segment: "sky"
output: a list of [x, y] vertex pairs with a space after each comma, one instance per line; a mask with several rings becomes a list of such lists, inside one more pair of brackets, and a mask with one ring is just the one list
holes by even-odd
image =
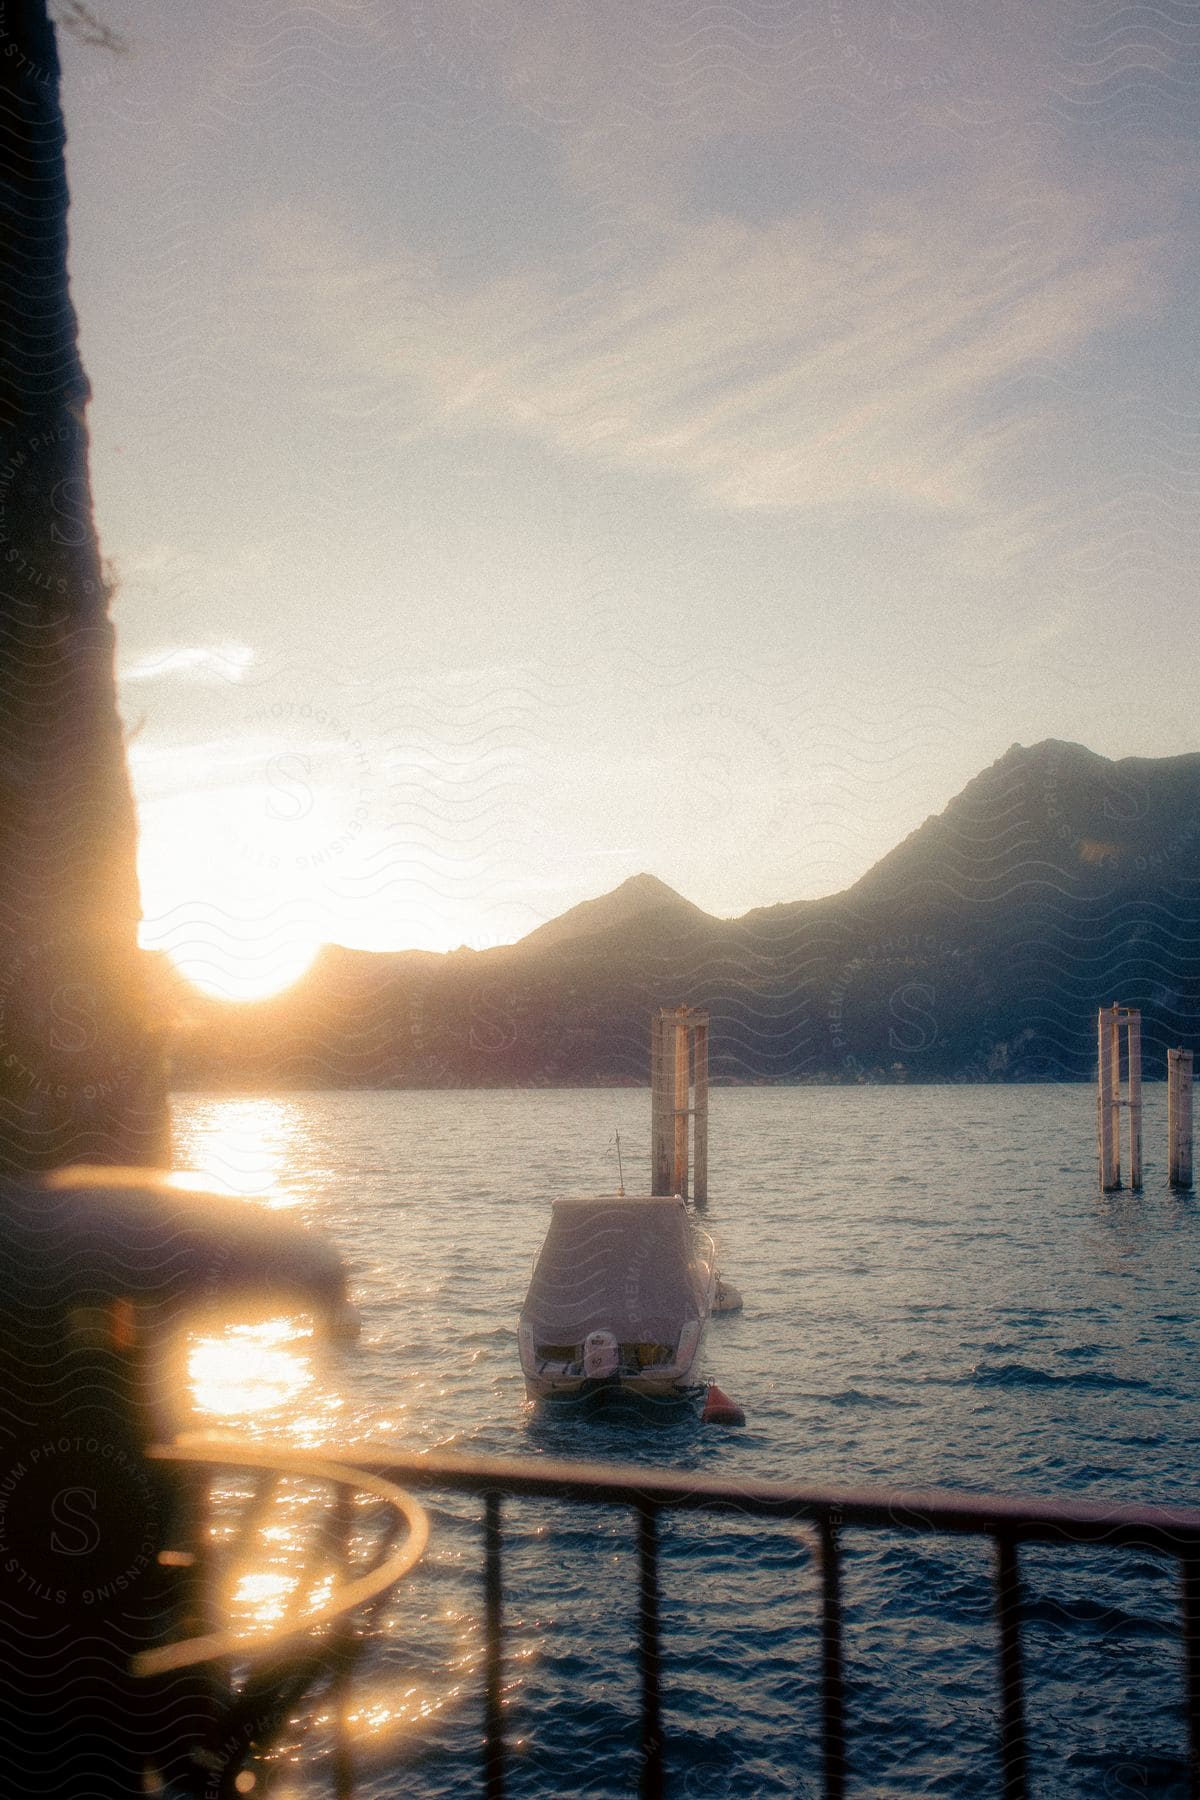
[[1198, 750], [1195, 580], [1200, 463], [1197, 335], [1200, 7], [1190, 0], [1133, 8], [1113, 0], [585, 0], [210, 0], [196, 7], [96, 0], [124, 54], [63, 41], [74, 294], [90, 380], [97, 527], [115, 575], [120, 691], [141, 822], [144, 938], [212, 989], [242, 998], [298, 974], [322, 940], [384, 950], [500, 944], [645, 869], [717, 916], [842, 890], [1013, 744], [1066, 737], [1112, 758]]

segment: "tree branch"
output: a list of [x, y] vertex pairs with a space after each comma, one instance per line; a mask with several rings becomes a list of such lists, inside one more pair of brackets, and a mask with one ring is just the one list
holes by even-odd
[[118, 55], [127, 55], [130, 50], [129, 42], [111, 27], [105, 24], [80, 0], [62, 0], [52, 9], [55, 22], [78, 41], [86, 45], [103, 49]]

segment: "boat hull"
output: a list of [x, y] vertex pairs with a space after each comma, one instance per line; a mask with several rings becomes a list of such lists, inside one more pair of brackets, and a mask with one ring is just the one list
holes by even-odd
[[612, 1417], [653, 1420], [665, 1417], [675, 1419], [682, 1413], [696, 1414], [708, 1389], [703, 1384], [695, 1383], [655, 1391], [610, 1379], [584, 1381], [575, 1392], [535, 1393], [528, 1389], [527, 1403], [541, 1418], [584, 1419]]
[[518, 1340], [527, 1396], [531, 1400], [586, 1398], [601, 1391], [656, 1399], [687, 1398], [695, 1384], [694, 1373], [704, 1335], [706, 1319], [697, 1319], [685, 1325], [672, 1360], [636, 1369], [629, 1360], [612, 1373], [599, 1377], [588, 1376], [581, 1360], [558, 1364], [538, 1356], [531, 1329], [523, 1324], [519, 1327]]

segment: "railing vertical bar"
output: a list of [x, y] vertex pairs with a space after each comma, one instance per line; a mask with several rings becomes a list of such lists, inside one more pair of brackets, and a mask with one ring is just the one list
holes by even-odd
[[1185, 1651], [1189, 1784], [1189, 1800], [1200, 1800], [1200, 1552], [1194, 1549], [1180, 1557], [1181, 1590]]
[[1006, 1534], [997, 1533], [994, 1538], [996, 1549], [996, 1588], [1001, 1706], [1001, 1757], [1004, 1800], [1027, 1800], [1028, 1792], [1021, 1635], [1021, 1615], [1020, 1577], [1016, 1542]]
[[642, 1696], [640, 1800], [661, 1800], [664, 1793], [663, 1745], [661, 1713], [661, 1651], [658, 1558], [658, 1509], [650, 1502], [640, 1502], [638, 1506], [639, 1604], [639, 1652]]
[[345, 1637], [334, 1654], [334, 1670], [330, 1693], [334, 1722], [334, 1742], [332, 1772], [333, 1800], [353, 1800], [355, 1789], [355, 1761], [348, 1714], [352, 1700], [351, 1677], [356, 1647], [352, 1637]]
[[485, 1496], [484, 1533], [485, 1563], [485, 1626], [486, 1648], [485, 1681], [485, 1793], [488, 1800], [504, 1800], [505, 1754], [502, 1708], [502, 1533], [500, 1492], [488, 1491]]
[[[338, 1636], [332, 1658], [333, 1670], [330, 1693], [333, 1718], [333, 1785], [335, 1800], [353, 1800], [355, 1781], [354, 1753], [348, 1715], [351, 1702], [351, 1675], [354, 1658], [354, 1622], [349, 1618]], [[345, 1567], [350, 1561], [354, 1519], [354, 1492], [347, 1486], [338, 1486], [332, 1511], [331, 1528], [332, 1551], [339, 1564]]]
[[822, 1593], [822, 1757], [825, 1800], [843, 1800], [846, 1784], [845, 1693], [839, 1526], [832, 1513], [822, 1513], [818, 1523]]

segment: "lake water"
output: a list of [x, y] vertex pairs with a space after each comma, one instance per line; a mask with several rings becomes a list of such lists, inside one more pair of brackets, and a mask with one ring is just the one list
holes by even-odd
[[[525, 1403], [514, 1325], [554, 1194], [615, 1189], [614, 1131], [621, 1134], [628, 1191], [648, 1191], [649, 1097], [641, 1090], [334, 1094], [177, 1100], [178, 1161], [222, 1186], [296, 1208], [342, 1247], [365, 1323], [361, 1344], [319, 1368], [305, 1339], [256, 1327], [230, 1357], [214, 1344], [197, 1352], [197, 1386], [220, 1425], [328, 1443], [615, 1459], [731, 1477], [915, 1485], [1197, 1504], [1200, 1235], [1195, 1201], [1166, 1190], [1165, 1088], [1146, 1088], [1144, 1191], [1101, 1196], [1096, 1183], [1093, 1092], [1089, 1087], [718, 1089], [711, 1094], [709, 1229], [746, 1309], [711, 1324], [703, 1368], [747, 1409], [745, 1431], [701, 1427], [695, 1418], [541, 1416]], [[817, 1795], [816, 1567], [804, 1532], [687, 1517], [663, 1521], [669, 1791], [693, 1797]], [[895, 1797], [998, 1794], [989, 1552], [982, 1545], [849, 1532], [846, 1573], [851, 1793]], [[1173, 1568], [1137, 1552], [1025, 1552], [1029, 1721], [1038, 1795], [1183, 1795], [1185, 1753]], [[627, 1796], [636, 1792], [635, 1566], [627, 1514], [520, 1503], [510, 1508], [506, 1566], [511, 1792], [518, 1796]], [[358, 1682], [358, 1731], [388, 1753], [360, 1786], [366, 1796], [462, 1796], [479, 1791], [481, 1585], [477, 1503], [446, 1495], [430, 1504], [434, 1532], [425, 1562], [394, 1596]]]

